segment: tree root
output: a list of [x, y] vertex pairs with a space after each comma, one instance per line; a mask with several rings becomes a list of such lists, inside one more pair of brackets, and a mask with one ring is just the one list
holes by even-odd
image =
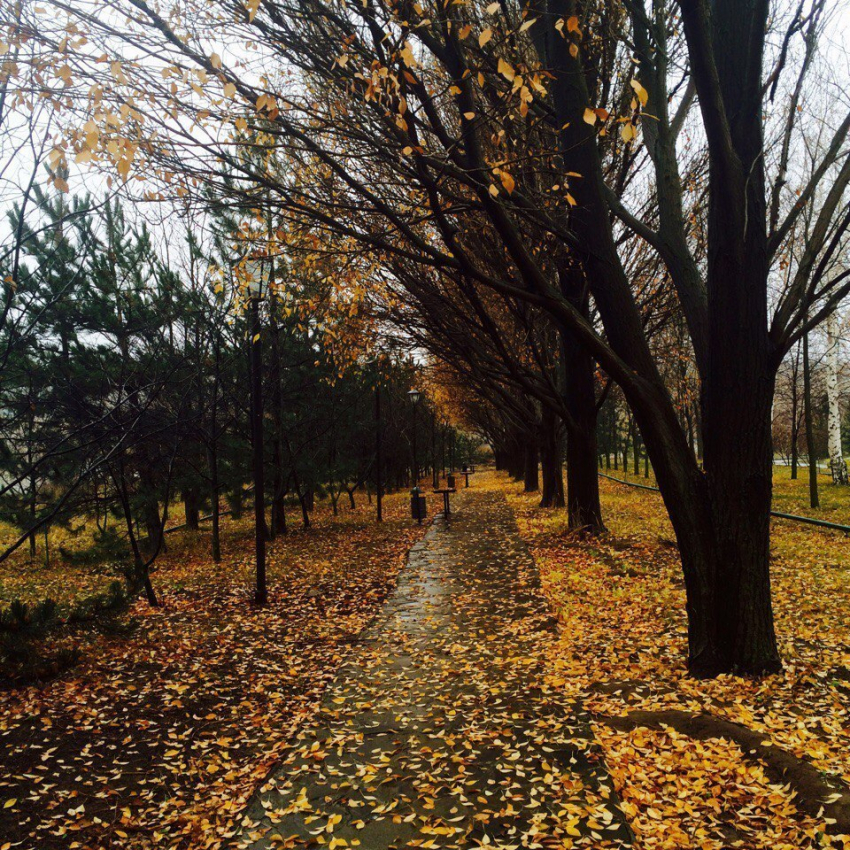
[[639, 727], [655, 729], [670, 727], [682, 734], [695, 739], [726, 738], [739, 745], [747, 758], [759, 762], [772, 782], [784, 784], [789, 783], [796, 792], [795, 803], [799, 809], [815, 817], [823, 817], [836, 821], [827, 827], [830, 833], [850, 834], [850, 790], [835, 778], [827, 777], [812, 764], [772, 744], [767, 736], [743, 725], [707, 714], [696, 714], [674, 709], [658, 711], [633, 711], [624, 716], [593, 715], [594, 720], [618, 731], [630, 731]]

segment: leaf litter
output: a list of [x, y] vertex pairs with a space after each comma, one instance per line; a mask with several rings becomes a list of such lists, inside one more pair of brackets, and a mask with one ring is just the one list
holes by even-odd
[[392, 586], [408, 550], [422, 532], [408, 523], [404, 494], [385, 499], [385, 524], [377, 526], [370, 509], [342, 513], [337, 520], [319, 508], [313, 530], [295, 530], [269, 546], [270, 605], [259, 609], [251, 604], [253, 569], [250, 523], [227, 523], [222, 564], [214, 565], [206, 552], [207, 536], [176, 535], [155, 576], [165, 604], [152, 610], [139, 600], [121, 620], [124, 628], [100, 634], [88, 631], [66, 638], [82, 650], [83, 663], [50, 683], [0, 692], [0, 848], [217, 848], [227, 846], [235, 820], [252, 792], [276, 762], [282, 745], [316, 708], [323, 691]]

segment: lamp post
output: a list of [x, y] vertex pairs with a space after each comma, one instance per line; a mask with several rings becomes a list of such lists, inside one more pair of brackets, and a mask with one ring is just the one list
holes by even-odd
[[264, 488], [263, 422], [261, 324], [260, 317], [260, 303], [266, 296], [270, 269], [268, 261], [261, 259], [247, 261], [251, 324], [250, 332], [251, 402], [251, 432], [252, 436], [254, 491], [256, 579], [255, 602], [260, 605], [267, 604], [265, 507]]
[[375, 393], [374, 397], [375, 409], [376, 470], [376, 499], [377, 521], [382, 523], [383, 519], [382, 504], [383, 492], [382, 469], [382, 433], [381, 410], [380, 381], [380, 372], [376, 371]]
[[433, 411], [431, 423], [431, 455], [432, 477], [432, 485], [434, 490], [438, 489], [439, 485], [439, 472], [437, 464], [436, 438], [437, 418], [436, 409]]
[[412, 404], [412, 444], [413, 466], [412, 474], [413, 484], [412, 493], [416, 507], [416, 517], [418, 524], [422, 524], [421, 508], [419, 499], [418, 478], [417, 439], [417, 423], [416, 416], [418, 404], [422, 394], [416, 389], [412, 389], [407, 394]]

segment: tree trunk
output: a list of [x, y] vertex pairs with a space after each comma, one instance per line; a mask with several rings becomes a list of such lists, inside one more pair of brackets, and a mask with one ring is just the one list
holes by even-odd
[[[713, 648], [696, 661], [695, 672], [709, 674], [732, 671], [751, 673], [775, 672], [780, 666], [773, 622], [769, 566], [773, 452], [770, 414], [773, 395], [773, 371], [761, 358], [757, 343], [747, 350], [742, 339], [739, 344], [728, 347], [729, 357], [738, 359], [737, 370], [731, 363], [722, 371], [723, 380], [708, 381], [703, 393], [706, 480], [712, 524], [710, 528], [715, 541], [710, 624], [714, 632]], [[731, 439], [730, 435], [747, 434], [747, 439]]]
[[209, 464], [210, 473], [212, 528], [212, 556], [214, 563], [220, 563], [221, 559], [220, 530], [220, 492], [218, 450], [218, 395], [220, 379], [220, 350], [219, 339], [216, 334], [214, 345], [214, 377], [212, 389], [210, 421]]
[[305, 529], [310, 528], [311, 524], [309, 513], [308, 501], [307, 496], [303, 495], [299, 492], [298, 495], [299, 502], [302, 512], [302, 524]]
[[[633, 447], [633, 467], [634, 475], [637, 476], [640, 474], [640, 456], [641, 444], [639, 434], [636, 423], [633, 423], [633, 439], [632, 443]], [[689, 437], [689, 445], [693, 450], [693, 441]]]
[[699, 462], [702, 463], [703, 459], [703, 445], [702, 422], [702, 418], [698, 403], [695, 400], [694, 407], [695, 437], [696, 443], [696, 455]]
[[[648, 344], [641, 317], [615, 243], [595, 129], [580, 119], [591, 100], [579, 53], [572, 54], [551, 22], [534, 35], [554, 80], [551, 89], [564, 163], [583, 176], [570, 186], [575, 199], [569, 226], [581, 248], [579, 256], [609, 343], [623, 363], [609, 360], [641, 430], [678, 542], [686, 588], [690, 670], [696, 675], [775, 672], [779, 667], [770, 595], [769, 548], [772, 457], [770, 422], [776, 355], [768, 333], [767, 300], [768, 263], [762, 134], [760, 50], [764, 33], [764, 9], [745, 4], [748, 17], [730, 3], [712, 5], [712, 24], [722, 35], [722, 66], [706, 60], [690, 67], [700, 94], [719, 84], [724, 98], [735, 105], [728, 126], [717, 132], [715, 105], [708, 96], [698, 98], [709, 128], [709, 211], [706, 280], [683, 288], [690, 329], [702, 375], [701, 395], [704, 472], [700, 469]], [[680, 7], [689, 44], [701, 32], [703, 5], [681, 3]], [[666, 102], [653, 104], [665, 121]], [[676, 221], [663, 234], [678, 236]]]
[[244, 492], [241, 482], [233, 488], [228, 497], [228, 503], [232, 520], [238, 520], [242, 518], [244, 511]]
[[160, 538], [162, 530], [161, 525], [161, 519], [159, 511], [159, 505], [155, 497], [149, 495], [145, 497], [143, 508], [143, 515], [146, 533], [147, 533], [146, 544], [146, 552], [151, 555], [160, 549]]
[[193, 532], [199, 530], [200, 513], [199, 494], [197, 490], [194, 486], [190, 486], [183, 491], [184, 511], [185, 515], [186, 527]]
[[568, 524], [571, 529], [587, 534], [595, 535], [604, 531], [599, 493], [599, 481], [595, 461], [595, 431], [587, 428], [572, 428], [568, 431], [566, 443], [567, 473], [567, 494]]
[[799, 355], [797, 353], [792, 373], [791, 400], [792, 405], [791, 410], [791, 480], [797, 480], [798, 476], [799, 452], [799, 411], [798, 388], [798, 370], [797, 359]]
[[250, 345], [251, 392], [251, 428], [254, 516], [255, 560], [255, 603], [259, 605], [267, 605], [268, 598], [266, 568], [266, 542], [268, 535], [265, 512], [264, 428], [263, 423], [264, 404], [263, 399], [263, 367], [261, 326], [259, 310], [259, 298], [252, 296], [250, 311], [251, 318]]
[[272, 437], [272, 456], [273, 474], [271, 500], [271, 514], [270, 535], [273, 539], [279, 534], [287, 534], [285, 506], [286, 488], [286, 474], [284, 468], [282, 427], [283, 415], [282, 376], [280, 334], [277, 312], [278, 302], [273, 293], [270, 298], [271, 335], [272, 349], [271, 366], [269, 379], [271, 387]]
[[817, 476], [817, 458], [814, 440], [811, 375], [808, 332], [803, 337], [803, 355], [804, 411], [806, 442], [807, 442], [809, 491], [810, 505], [813, 509], [819, 507], [819, 498]]
[[[36, 468], [33, 458], [34, 454], [33, 450], [35, 423], [35, 405], [30, 403], [31, 414], [29, 418], [29, 437], [27, 447], [27, 463], [31, 471], [29, 485], [30, 490], [29, 497], [30, 521], [31, 525], [34, 530], [37, 520], [37, 498], [38, 494]], [[29, 545], [30, 559], [34, 561], [37, 549], [36, 532], [33, 530], [29, 535]], [[32, 399], [32, 382], [30, 382], [30, 396]]]
[[517, 436], [513, 436], [510, 441], [507, 448], [507, 460], [506, 467], [508, 472], [513, 479], [518, 481], [524, 479], [525, 465], [525, 456], [522, 438]]
[[838, 329], [838, 317], [834, 311], [827, 320], [827, 352], [826, 356], [827, 374], [828, 424], [828, 446], [832, 479], [835, 485], [847, 485], [850, 481], [847, 468], [843, 455], [840, 403], [838, 380], [839, 376], [840, 339]]
[[524, 450], [524, 470], [523, 475], [525, 492], [537, 492], [539, 488], [538, 457], [538, 448], [536, 440], [529, 435], [526, 437]]
[[[566, 451], [567, 467], [567, 503], [569, 528], [590, 534], [597, 534], [604, 531], [599, 491], [599, 480], [596, 467], [597, 447], [597, 410], [595, 392], [595, 362], [568, 327], [560, 326], [560, 334], [563, 369], [563, 400], [569, 415], [565, 420], [567, 431]], [[561, 271], [560, 280], [562, 293], [578, 311], [589, 318], [589, 300], [581, 267], [576, 263]]]
[[563, 474], [560, 444], [558, 430], [558, 422], [554, 414], [548, 406], [544, 406], [542, 410], [541, 423], [540, 446], [542, 477], [542, 493], [540, 506], [546, 508], [561, 508], [565, 506]]
[[616, 405], [612, 412], [610, 427], [610, 432], [611, 450], [613, 457], [613, 467], [614, 471], [619, 471], [619, 450], [618, 443], [617, 420], [617, 416]]
[[118, 464], [118, 474], [110, 469], [123, 512], [133, 556], [134, 567], [130, 583], [137, 589], [140, 583], [145, 591], [147, 603], [152, 607], [159, 607], [159, 602], [151, 581], [148, 565], [144, 559], [135, 533], [123, 457], [119, 457]]
[[506, 468], [506, 460], [504, 452], [501, 448], [494, 448], [493, 451], [495, 467], [497, 471], [504, 471]]

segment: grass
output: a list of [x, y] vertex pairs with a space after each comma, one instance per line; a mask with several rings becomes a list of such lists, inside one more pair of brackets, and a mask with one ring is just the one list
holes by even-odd
[[[816, 508], [811, 507], [809, 498], [808, 467], [800, 466], [797, 480], [792, 479], [790, 467], [783, 465], [775, 465], [773, 469], [773, 509], [779, 512], [825, 520], [844, 525], [850, 525], [850, 487], [833, 484], [831, 475], [820, 469], [817, 477], [820, 506]], [[657, 485], [651, 467], [646, 477], [641, 464], [641, 472], [636, 476], [631, 466], [626, 470], [605, 469], [601, 471], [614, 477], [634, 483]]]

